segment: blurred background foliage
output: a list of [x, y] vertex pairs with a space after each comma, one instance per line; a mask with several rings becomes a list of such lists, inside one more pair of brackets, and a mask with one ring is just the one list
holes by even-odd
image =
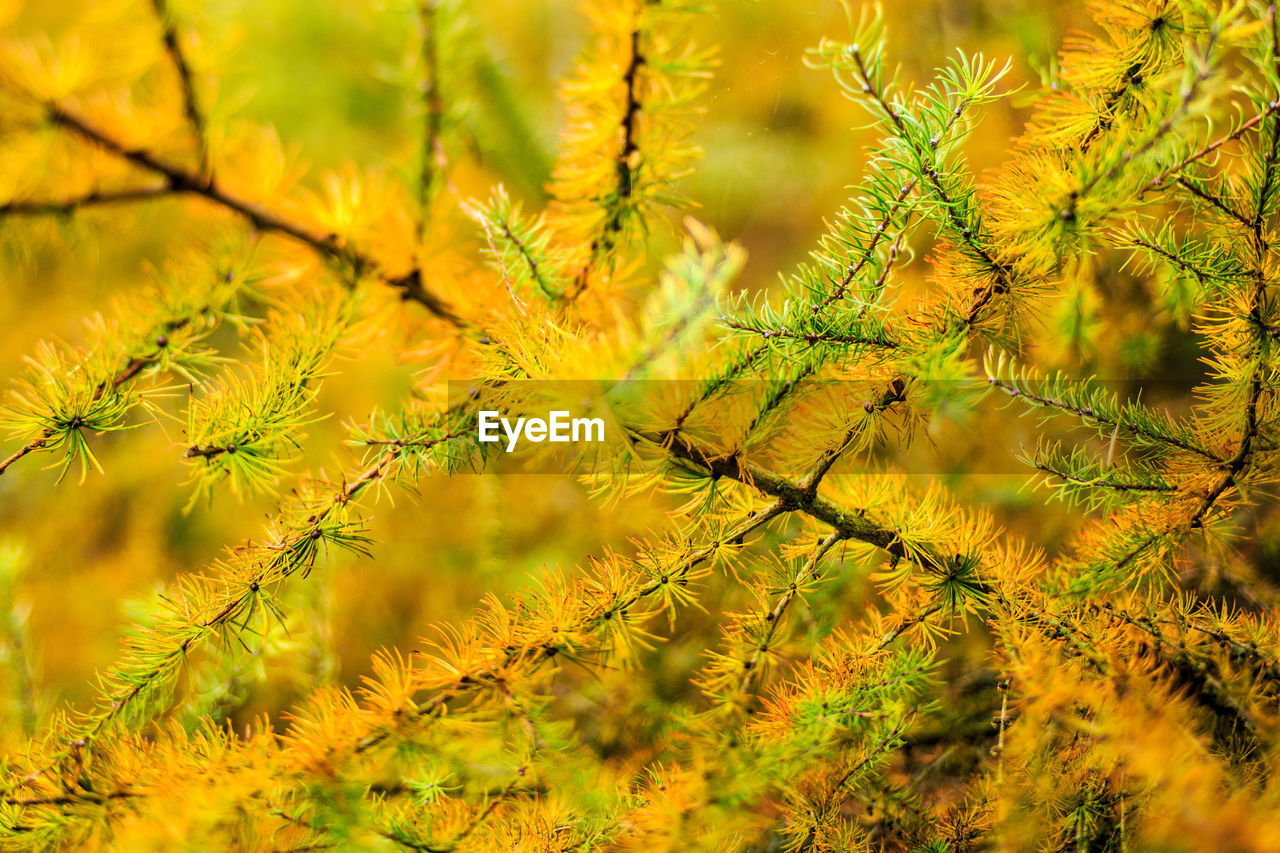
[[[208, 563], [226, 543], [257, 535], [275, 499], [226, 495], [184, 513], [191, 491], [181, 457], [187, 387], [179, 384], [161, 406], [160, 426], [103, 435], [94, 442], [109, 473], [60, 483], [43, 456], [0, 477], [0, 607], [30, 627], [27, 647], [7, 646], [15, 688], [36, 690], [43, 702], [87, 702], [94, 694], [94, 675], [116, 658], [119, 635], [168, 580]], [[233, 718], [285, 710], [316, 681], [358, 682], [377, 646], [410, 648], [431, 624], [464, 619], [484, 595], [508, 592], [551, 564], [570, 565], [661, 524], [663, 503], [649, 498], [601, 507], [569, 476], [465, 476], [424, 479], [417, 495], [397, 489], [394, 508], [382, 501], [370, 527], [376, 561], [336, 553], [298, 595], [288, 635], [257, 657], [270, 679], [246, 678]], [[838, 3], [763, 1], [723, 3], [698, 21], [698, 42], [718, 45], [720, 61], [695, 138], [705, 159], [681, 187], [696, 216], [747, 248], [748, 261], [740, 283], [749, 290], [767, 289], [811, 250], [862, 171], [865, 120], [824, 73], [805, 68], [803, 51], [846, 27]], [[289, 161], [305, 167], [301, 184], [319, 189], [319, 174], [351, 164], [413, 180], [419, 134], [414, 65], [416, 13], [409, 0], [183, 0], [173, 3], [197, 71], [202, 77], [212, 132], [239, 138], [242, 125], [273, 128]], [[443, 42], [452, 180], [463, 196], [482, 197], [498, 182], [533, 210], [541, 207], [563, 113], [556, 91], [586, 31], [577, 4], [563, 0], [474, 0]], [[16, 376], [41, 339], [92, 344], [83, 319], [186, 263], [184, 254], [231, 220], [199, 200], [178, 197], [146, 205], [94, 207], [69, 216], [0, 221], [0, 378]], [[1069, 20], [1082, 20], [1080, 4], [1003, 0], [915, 0], [887, 4], [885, 19], [906, 80], [925, 81], [955, 48], [1013, 62], [1008, 85], [1037, 87]], [[342, 353], [321, 391], [319, 409], [329, 417], [308, 426], [300, 469], [342, 471], [346, 425], [405, 398], [424, 366], [392, 356], [415, 336], [402, 310], [378, 339]], [[105, 46], [144, 61], [157, 49], [149, 4], [116, 0], [27, 3], [10, 29], [18, 39], [45, 41], [54, 53], [96, 27], [111, 29]], [[996, 167], [1026, 118], [1025, 97], [994, 103], [967, 147], [975, 173]], [[686, 675], [701, 662], [700, 615], [691, 612], [668, 648], [654, 690], [690, 691]], [[1039, 503], [1016, 477], [967, 477], [963, 489], [995, 508], [1020, 509]], [[1063, 514], [1032, 513], [1011, 526], [1038, 525], [1043, 542], [1071, 521]], [[850, 572], [829, 591], [827, 624], [837, 619], [847, 585], [867, 583]], [[651, 232], [653, 268], [677, 242], [675, 228]], [[647, 701], [620, 679], [598, 693], [612, 703]], [[241, 354], [233, 328], [222, 328], [212, 342], [227, 356]], [[272, 246], [253, 255], [271, 286]], [[442, 233], [436, 240], [476, 241], [476, 234]], [[927, 268], [914, 264], [903, 274], [922, 278]], [[119, 22], [137, 19], [137, 35]], [[928, 252], [923, 234], [912, 249]], [[602, 743], [624, 734], [599, 732]]]

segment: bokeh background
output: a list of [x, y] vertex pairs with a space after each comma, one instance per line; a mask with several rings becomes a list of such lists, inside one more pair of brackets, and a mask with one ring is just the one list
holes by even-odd
[[[567, 566], [662, 524], [667, 505], [657, 499], [601, 507], [570, 476], [433, 478], [380, 501], [370, 523], [373, 559], [333, 554], [293, 598], [289, 636], [262, 650], [229, 709], [235, 718], [286, 709], [313, 685], [329, 679], [355, 685], [379, 646], [410, 648], [434, 624], [465, 619], [485, 594], [503, 595], [553, 564]], [[59, 483], [47, 456], [28, 460], [0, 479], [0, 581], [9, 624], [25, 615], [31, 643], [23, 650], [4, 639], [6, 655], [31, 654], [42, 709], [92, 699], [95, 673], [115, 659], [119, 637], [176, 574], [206, 565], [228, 544], [258, 536], [276, 501], [270, 497], [240, 499], [225, 493], [187, 513], [192, 489], [180, 457], [187, 387], [178, 383], [160, 403], [156, 422], [94, 440], [107, 474]], [[760, 1], [715, 3], [698, 24], [698, 42], [719, 45], [720, 65], [702, 104], [707, 111], [693, 139], [706, 152], [698, 171], [680, 184], [690, 212], [748, 250], [742, 287], [765, 291], [809, 252], [860, 176], [870, 137], [863, 116], [826, 73], [805, 68], [804, 52], [825, 37], [847, 36], [845, 12], [837, 2]], [[273, 128], [305, 186], [319, 187], [321, 174], [352, 165], [412, 180], [419, 136], [413, 72], [416, 18], [413, 3], [345, 0], [184, 0], [172, 3], [187, 32], [214, 130], [236, 137], [245, 126]], [[567, 0], [477, 0], [466, 4], [442, 72], [449, 108], [451, 177], [462, 195], [483, 196], [499, 182], [531, 209], [541, 207], [563, 112], [557, 89], [588, 29], [578, 7]], [[206, 240], [213, 218], [233, 233], [239, 227], [198, 201], [177, 199], [136, 208], [112, 206], [57, 218], [0, 220], [0, 381], [16, 376], [42, 339], [93, 345], [83, 320], [182, 265], [184, 252]], [[906, 0], [886, 4], [889, 37], [905, 81], [926, 81], [956, 48], [1013, 63], [1004, 85], [1024, 90], [993, 105], [967, 147], [975, 172], [996, 168], [1026, 119], [1027, 94], [1039, 85], [1070, 22], [1083, 20], [1083, 3], [1017, 0]], [[340, 357], [319, 398], [325, 419], [309, 426], [298, 471], [337, 474], [356, 458], [343, 447], [349, 424], [398, 405], [421, 376], [422, 365], [394, 354], [415, 342], [412, 316], [387, 331], [386, 338]], [[98, 28], [120, 52], [136, 51], [154, 26], [149, 2], [53, 0], [25, 5], [6, 34], [57, 51]], [[1012, 477], [973, 485], [1011, 513], [1043, 502]], [[651, 233], [653, 265], [678, 242], [674, 226]], [[214, 338], [224, 355], [242, 357], [241, 341], [229, 326]], [[700, 647], [667, 658], [673, 670], [697, 664]], [[928, 269], [916, 263], [905, 275], [923, 280]], [[475, 233], [441, 237], [476, 242]], [[5, 437], [0, 454], [21, 443]], [[927, 234], [913, 249], [927, 254]], [[1037, 537], [1053, 542], [1051, 525]]]

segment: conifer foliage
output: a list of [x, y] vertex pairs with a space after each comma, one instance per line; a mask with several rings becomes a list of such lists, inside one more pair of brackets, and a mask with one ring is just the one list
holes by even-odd
[[[208, 20], [194, 2], [99, 3], [54, 36], [38, 31], [42, 10], [0, 0], [0, 230], [6, 262], [27, 273], [58, 267], [58, 254], [143, 229], [158, 260], [77, 325], [48, 322], [3, 396], [0, 501], [70, 523], [53, 543], [14, 529], [0, 544], [0, 847], [7, 849], [235, 850], [1280, 851], [1280, 528], [1273, 498], [1280, 476], [1280, 259], [1280, 13], [1259, 0], [1094, 0], [1075, 9], [1038, 87], [1012, 83], [1025, 59], [953, 50], [926, 79], [911, 79], [898, 56], [912, 45], [869, 3], [806, 53], [813, 84], [851, 102], [869, 145], [850, 159], [854, 185], [803, 263], [774, 280], [754, 279], [743, 248], [702, 222], [686, 196], [718, 60], [709, 36], [746, 10], [675, 0], [589, 0], [580, 11], [581, 49], [561, 89], [562, 134], [545, 164], [513, 80], [486, 56], [485, 18], [457, 0], [391, 2], [401, 59], [376, 58], [408, 116], [378, 169], [349, 163], [313, 179], [275, 130], [237, 117]], [[545, 470], [522, 500], [567, 479], [624, 534], [593, 541], [563, 565], [518, 566], [509, 546], [471, 552], [466, 571], [494, 589], [451, 613], [435, 545], [413, 555], [417, 592], [446, 613], [423, 636], [368, 640], [362, 677], [336, 678], [332, 610], [355, 607], [392, 567], [395, 532], [441, 520], [491, 545], [503, 518], [533, 511], [495, 490], [505, 445], [480, 441], [479, 409], [532, 418], [557, 409], [603, 420], [604, 439], [525, 460]], [[81, 549], [74, 495], [173, 474], [181, 511], [148, 516], [173, 541], [236, 521], [221, 554], [175, 544], [160, 589], [130, 589], [113, 656], [86, 689], [63, 700], [42, 689], [38, 623], [60, 620], [25, 603], [28, 581]], [[382, 357], [404, 368], [370, 415], [338, 418], [345, 374]], [[1024, 122], [993, 168], [973, 167], [978, 129], [996, 113]], [[520, 145], [525, 170], [502, 183], [501, 151]], [[472, 503], [443, 498], [439, 483], [464, 483]], [[135, 471], [135, 456], [158, 446], [170, 454]], [[234, 509], [269, 507], [265, 529]]]

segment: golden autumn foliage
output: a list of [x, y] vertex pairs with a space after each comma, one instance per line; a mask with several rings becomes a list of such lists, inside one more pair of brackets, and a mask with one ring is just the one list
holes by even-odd
[[[1280, 302], [1272, 291], [1280, 210], [1280, 15], [1266, 3], [1177, 0], [910, 2], [801, 11], [780, 2], [397, 0], [370, 3], [0, 0], [1, 362], [9, 369], [0, 414], [0, 848], [17, 850], [816, 851], [1280, 851], [1280, 516], [1272, 499], [1280, 474]], [[524, 423], [565, 411], [589, 425], [581, 441], [485, 440], [487, 412]]]

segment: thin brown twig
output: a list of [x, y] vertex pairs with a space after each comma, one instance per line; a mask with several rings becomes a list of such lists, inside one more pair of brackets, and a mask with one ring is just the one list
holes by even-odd
[[399, 276], [391, 276], [382, 271], [374, 258], [344, 244], [336, 234], [322, 234], [275, 211], [241, 198], [217, 183], [212, 176], [198, 174], [169, 162], [147, 149], [127, 146], [62, 104], [50, 102], [43, 104], [51, 121], [98, 147], [166, 180], [170, 192], [196, 195], [240, 216], [258, 230], [281, 234], [307, 246], [322, 256], [347, 266], [357, 273], [376, 276], [382, 282], [400, 291], [403, 299], [418, 302], [438, 317], [461, 329], [471, 329], [471, 325], [453, 310], [445, 300], [427, 288], [418, 269]]
[[192, 72], [187, 58], [181, 44], [171, 11], [168, 7], [167, 0], [151, 0], [162, 27], [162, 36], [166, 52], [178, 76], [183, 98], [184, 112], [196, 140], [201, 175], [211, 175], [211, 167], [206, 128], [203, 112], [200, 108]]
[[22, 216], [69, 215], [82, 208], [149, 200], [172, 195], [176, 192], [168, 185], [111, 190], [95, 189], [81, 196], [54, 200], [17, 200], [0, 205], [0, 216], [9, 215]]

